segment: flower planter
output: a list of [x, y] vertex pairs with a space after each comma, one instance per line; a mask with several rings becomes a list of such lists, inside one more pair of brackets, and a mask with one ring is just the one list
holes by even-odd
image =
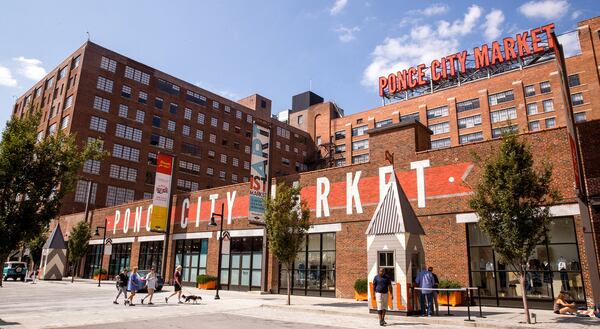
[[209, 281], [205, 283], [198, 283], [197, 286], [199, 289], [208, 290], [212, 290], [216, 289], [216, 281]]
[[[109, 279], [109, 275], [107, 274], [101, 274], [101, 278], [100, 279], [103, 280], [107, 280]], [[99, 280], [99, 276], [98, 274], [97, 274], [93, 276], [94, 281], [95, 280]]]
[[360, 292], [354, 291], [354, 297], [356, 301], [367, 301], [368, 299], [368, 292]]
[[454, 307], [454, 306], [461, 305], [462, 301], [462, 292], [460, 291], [454, 291], [447, 293], [443, 291], [439, 291], [437, 296], [438, 304], [443, 305], [447, 305], [449, 304]]

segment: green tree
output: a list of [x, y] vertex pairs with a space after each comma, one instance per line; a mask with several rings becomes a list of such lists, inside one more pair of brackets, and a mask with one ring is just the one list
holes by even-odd
[[504, 134], [499, 151], [483, 164], [483, 171], [473, 196], [470, 201], [470, 207], [478, 214], [480, 227], [488, 236], [495, 251], [500, 258], [519, 278], [523, 302], [527, 323], [531, 323], [525, 288], [525, 275], [529, 258], [537, 245], [545, 239], [550, 216], [548, 205], [553, 204], [560, 199], [558, 191], [551, 186], [552, 169], [549, 164], [544, 164], [538, 168], [534, 168], [534, 160], [529, 146], [519, 140], [515, 134]]
[[42, 114], [30, 107], [26, 116], [21, 119], [13, 117], [7, 124], [0, 142], [0, 233], [0, 258], [3, 262], [9, 253], [21, 243], [27, 242], [47, 229], [50, 220], [58, 216], [63, 197], [73, 190], [78, 173], [86, 159], [101, 159], [105, 154], [101, 149], [99, 142], [90, 143], [78, 148], [74, 136], [62, 133], [61, 129], [45, 138], [38, 139], [38, 128]]
[[41, 260], [42, 253], [43, 247], [48, 237], [47, 231], [43, 231], [27, 243], [27, 245], [30, 251], [30, 255], [32, 263], [33, 263], [32, 270], [34, 270], [38, 267]]
[[293, 263], [302, 246], [306, 233], [310, 226], [309, 221], [310, 212], [305, 202], [299, 202], [300, 189], [292, 187], [284, 183], [279, 183], [276, 188], [275, 197], [272, 199], [268, 197], [264, 199], [265, 211], [265, 221], [269, 245], [271, 251], [275, 257], [284, 267], [287, 273], [286, 277], [287, 281], [287, 305], [290, 305], [291, 297], [291, 276], [293, 268]]
[[73, 282], [76, 274], [78, 273], [80, 261], [86, 254], [89, 241], [92, 236], [91, 229], [88, 223], [84, 221], [79, 221], [72, 229], [69, 236], [68, 245], [68, 259], [73, 269], [72, 278], [71, 282]]

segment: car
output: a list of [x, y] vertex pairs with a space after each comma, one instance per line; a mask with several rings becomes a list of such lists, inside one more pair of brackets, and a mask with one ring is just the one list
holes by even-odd
[[27, 263], [23, 262], [16, 262], [13, 261], [4, 263], [3, 270], [3, 276], [4, 282], [10, 278], [15, 280], [19, 279], [24, 282], [27, 274]]
[[[146, 292], [147, 290], [145, 280], [145, 276], [151, 271], [149, 270], [138, 270], [138, 275], [140, 276], [141, 284], [144, 288], [143, 288], [137, 291], [139, 292]], [[157, 282], [155, 291], [161, 291], [164, 285], [164, 280], [161, 275], [157, 273]], [[119, 285], [117, 281], [116, 284], [116, 289], [119, 290]], [[129, 275], [131, 274], [130, 272]]]

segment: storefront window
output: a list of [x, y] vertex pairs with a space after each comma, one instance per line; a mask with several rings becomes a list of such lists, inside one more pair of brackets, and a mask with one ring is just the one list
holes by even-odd
[[108, 273], [110, 277], [117, 275], [124, 267], [129, 269], [131, 256], [131, 243], [122, 243], [120, 244], [113, 244], [111, 248], [111, 253], [109, 263]]
[[188, 240], [176, 240], [175, 255], [175, 267], [182, 265], [182, 282], [195, 283], [198, 275], [202, 274], [206, 274], [206, 268], [208, 245], [208, 239], [190, 239]]
[[160, 273], [162, 269], [162, 261], [163, 245], [163, 241], [150, 241], [148, 242], [141, 242], [139, 255], [138, 266], [140, 270], [150, 270], [153, 266], [157, 272]]
[[88, 245], [88, 248], [84, 270], [84, 277], [89, 278], [93, 277], [93, 273], [100, 265], [100, 258], [102, 251], [102, 244], [97, 244], [95, 245]]
[[[580, 265], [573, 218], [569, 217], [552, 218], [548, 230], [548, 241], [536, 246], [528, 262], [525, 280], [525, 291], [530, 300], [545, 302], [552, 302], [562, 290], [568, 292], [572, 299], [576, 301], [584, 301], [584, 296]], [[492, 249], [488, 238], [477, 223], [468, 224], [469, 261], [472, 285], [481, 288], [482, 303], [486, 297], [486, 304], [499, 305], [509, 305], [512, 298], [516, 302], [520, 302], [522, 295], [521, 287], [518, 276], [513, 272], [511, 265], [502, 263], [499, 256]]]
[[222, 255], [221, 273], [221, 284], [225, 288], [236, 290], [252, 290], [252, 288], [260, 288], [262, 280], [262, 263], [263, 237], [235, 237], [230, 239], [230, 254], [226, 254]]

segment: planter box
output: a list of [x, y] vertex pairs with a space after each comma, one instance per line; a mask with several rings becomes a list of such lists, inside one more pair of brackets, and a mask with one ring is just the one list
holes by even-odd
[[212, 290], [216, 289], [216, 281], [209, 281], [209, 282], [202, 284], [198, 283], [197, 286], [200, 289], [208, 290]]
[[368, 292], [361, 293], [354, 291], [354, 297], [356, 301], [367, 301], [368, 299]]
[[[109, 279], [109, 275], [107, 274], [101, 274], [101, 280], [107, 280]], [[93, 278], [94, 280], [98, 280], [99, 279], [99, 275], [94, 275]]]
[[454, 306], [461, 305], [462, 301], [462, 291], [453, 291], [448, 293], [448, 294], [442, 291], [440, 291], [437, 296], [438, 304], [441, 305], [447, 305], [449, 304], [454, 307]]

